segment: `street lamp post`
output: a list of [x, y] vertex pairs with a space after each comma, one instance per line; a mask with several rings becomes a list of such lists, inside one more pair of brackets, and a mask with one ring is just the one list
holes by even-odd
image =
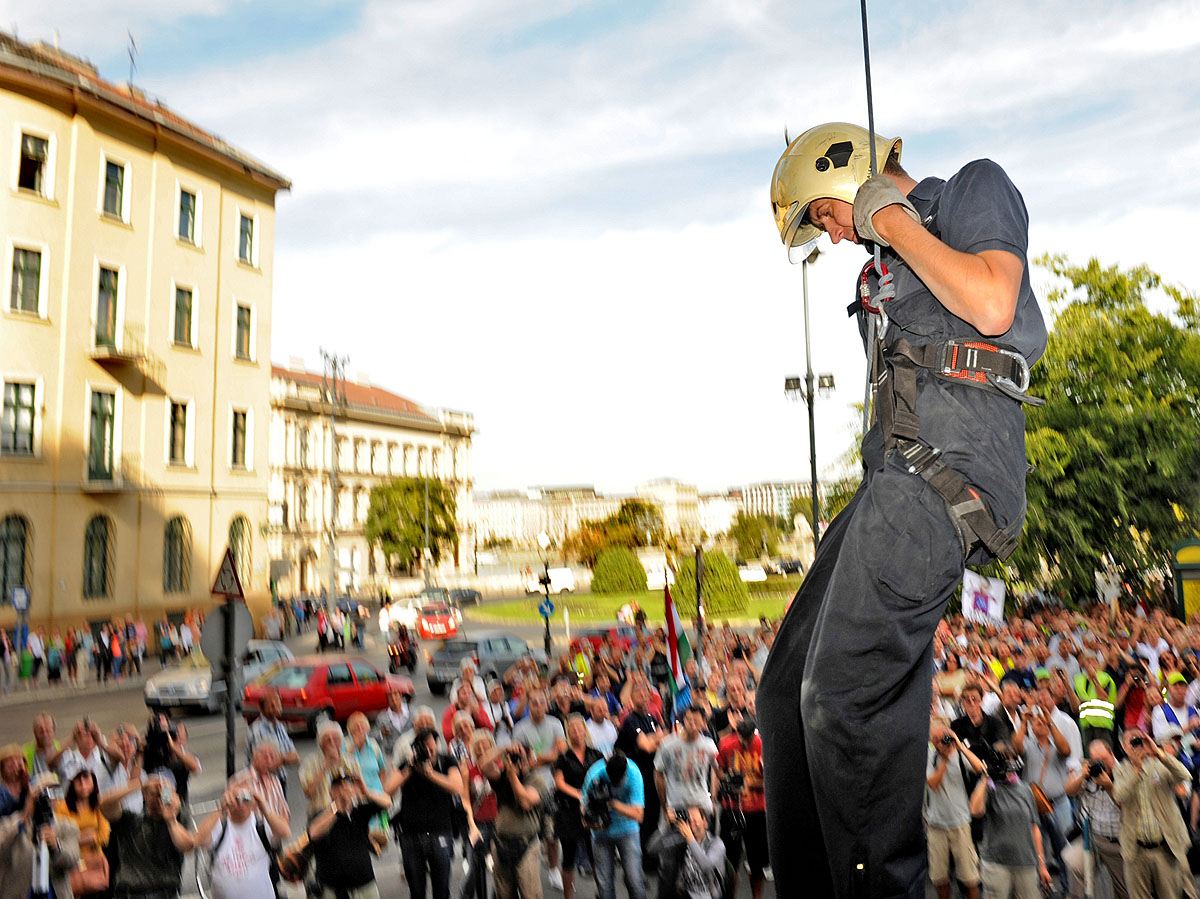
[[[545, 594], [545, 600], [548, 609], [550, 602], [550, 591], [551, 579], [548, 568], [548, 550], [551, 544], [550, 536], [545, 532], [538, 534], [538, 542], [541, 549], [541, 554], [543, 565], [543, 572], [539, 579]], [[544, 615], [544, 648], [549, 665], [552, 645], [550, 626], [550, 615]]]
[[345, 389], [344, 368], [349, 356], [339, 356], [328, 353], [322, 348], [321, 353], [325, 367], [323, 379], [326, 400], [329, 404], [331, 445], [331, 457], [330, 480], [331, 492], [329, 538], [330, 542], [330, 574], [329, 597], [336, 607], [337, 601], [337, 554], [336, 547], [338, 471], [336, 417], [337, 404], [345, 402]]
[[824, 396], [834, 388], [834, 376], [829, 373], [814, 377], [811, 354], [811, 337], [807, 270], [809, 265], [817, 259], [819, 251], [814, 247], [811, 254], [802, 261], [802, 273], [806, 366], [806, 373], [803, 380], [797, 376], [785, 377], [785, 393], [790, 397], [801, 396], [807, 403], [810, 453], [811, 495], [811, 525], [813, 536], [814, 553], [820, 539], [819, 526], [820, 519], [815, 431], [815, 391], [820, 390]]

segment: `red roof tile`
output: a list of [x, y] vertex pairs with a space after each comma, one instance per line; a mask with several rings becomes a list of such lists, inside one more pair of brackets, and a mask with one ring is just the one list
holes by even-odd
[[[347, 405], [363, 409], [370, 409], [414, 415], [437, 421], [436, 417], [411, 400], [375, 386], [346, 381], [344, 387]], [[280, 366], [272, 366], [272, 375], [305, 386], [319, 388], [323, 386], [324, 380], [321, 375], [308, 372], [298, 371]]]

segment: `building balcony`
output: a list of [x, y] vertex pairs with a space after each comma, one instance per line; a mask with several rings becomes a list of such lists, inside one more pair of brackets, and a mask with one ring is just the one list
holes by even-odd
[[149, 350], [144, 338], [144, 328], [129, 326], [124, 326], [119, 333], [105, 332], [104, 328], [97, 328], [94, 347], [90, 351], [89, 356], [99, 365], [111, 371], [122, 369], [132, 369], [138, 371], [149, 381], [161, 386], [165, 377], [165, 364]]

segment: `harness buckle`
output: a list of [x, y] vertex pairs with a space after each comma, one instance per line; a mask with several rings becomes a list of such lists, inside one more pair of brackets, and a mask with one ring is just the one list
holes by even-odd
[[906, 464], [906, 469], [910, 474], [919, 475], [937, 460], [941, 454], [941, 450], [919, 441], [904, 441], [897, 447]]
[[1019, 384], [1006, 377], [995, 375], [994, 380], [1003, 386], [1023, 395], [1029, 387], [1030, 379], [1030, 372], [1028, 362], [1021, 353], [997, 347], [996, 352], [1013, 360], [1016, 365], [1019, 375]]

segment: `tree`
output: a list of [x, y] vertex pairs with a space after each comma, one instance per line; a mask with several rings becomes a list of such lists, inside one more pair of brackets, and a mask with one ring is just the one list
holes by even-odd
[[[706, 616], [725, 617], [746, 611], [748, 603], [748, 591], [745, 583], [741, 580], [735, 564], [724, 554], [714, 551], [703, 553], [703, 594]], [[694, 618], [696, 613], [695, 556], [689, 554], [680, 561], [671, 593], [682, 619]]]
[[452, 488], [440, 481], [411, 477], [401, 477], [376, 486], [371, 491], [364, 533], [369, 543], [380, 546], [388, 560], [410, 569], [419, 563], [424, 545], [425, 507], [425, 490], [428, 485], [429, 513], [429, 541], [433, 564], [438, 564], [445, 550], [457, 550], [456, 497]]
[[738, 556], [743, 559], [758, 558], [763, 555], [772, 556], [777, 552], [780, 533], [777, 520], [767, 514], [751, 515], [739, 510], [728, 531], [729, 538], [735, 542]]
[[[1075, 599], [1095, 593], [1095, 572], [1113, 567], [1126, 582], [1137, 584], [1164, 567], [1173, 543], [1195, 532], [1200, 513], [1200, 319], [1196, 297], [1168, 284], [1145, 266], [1122, 271], [1092, 259], [1083, 267], [1071, 266], [1063, 256], [1047, 256], [1037, 261], [1066, 283], [1048, 296], [1055, 317], [1045, 357], [1032, 371], [1030, 393], [1046, 399], [1046, 406], [1027, 408], [1027, 454], [1035, 467], [1027, 480], [1028, 511], [1023, 537], [1011, 561], [1023, 579]], [[1174, 316], [1150, 310], [1145, 294], [1160, 287], [1174, 304]]]
[[605, 549], [599, 556], [595, 565], [591, 587], [593, 594], [614, 594], [640, 592], [645, 591], [647, 578], [646, 572], [636, 553], [627, 547], [616, 546]]
[[604, 519], [583, 521], [577, 531], [567, 537], [565, 548], [588, 567], [594, 569], [598, 559], [605, 549], [616, 546], [633, 549], [663, 542], [663, 522], [661, 513], [656, 505], [640, 499], [624, 500], [616, 512]]

